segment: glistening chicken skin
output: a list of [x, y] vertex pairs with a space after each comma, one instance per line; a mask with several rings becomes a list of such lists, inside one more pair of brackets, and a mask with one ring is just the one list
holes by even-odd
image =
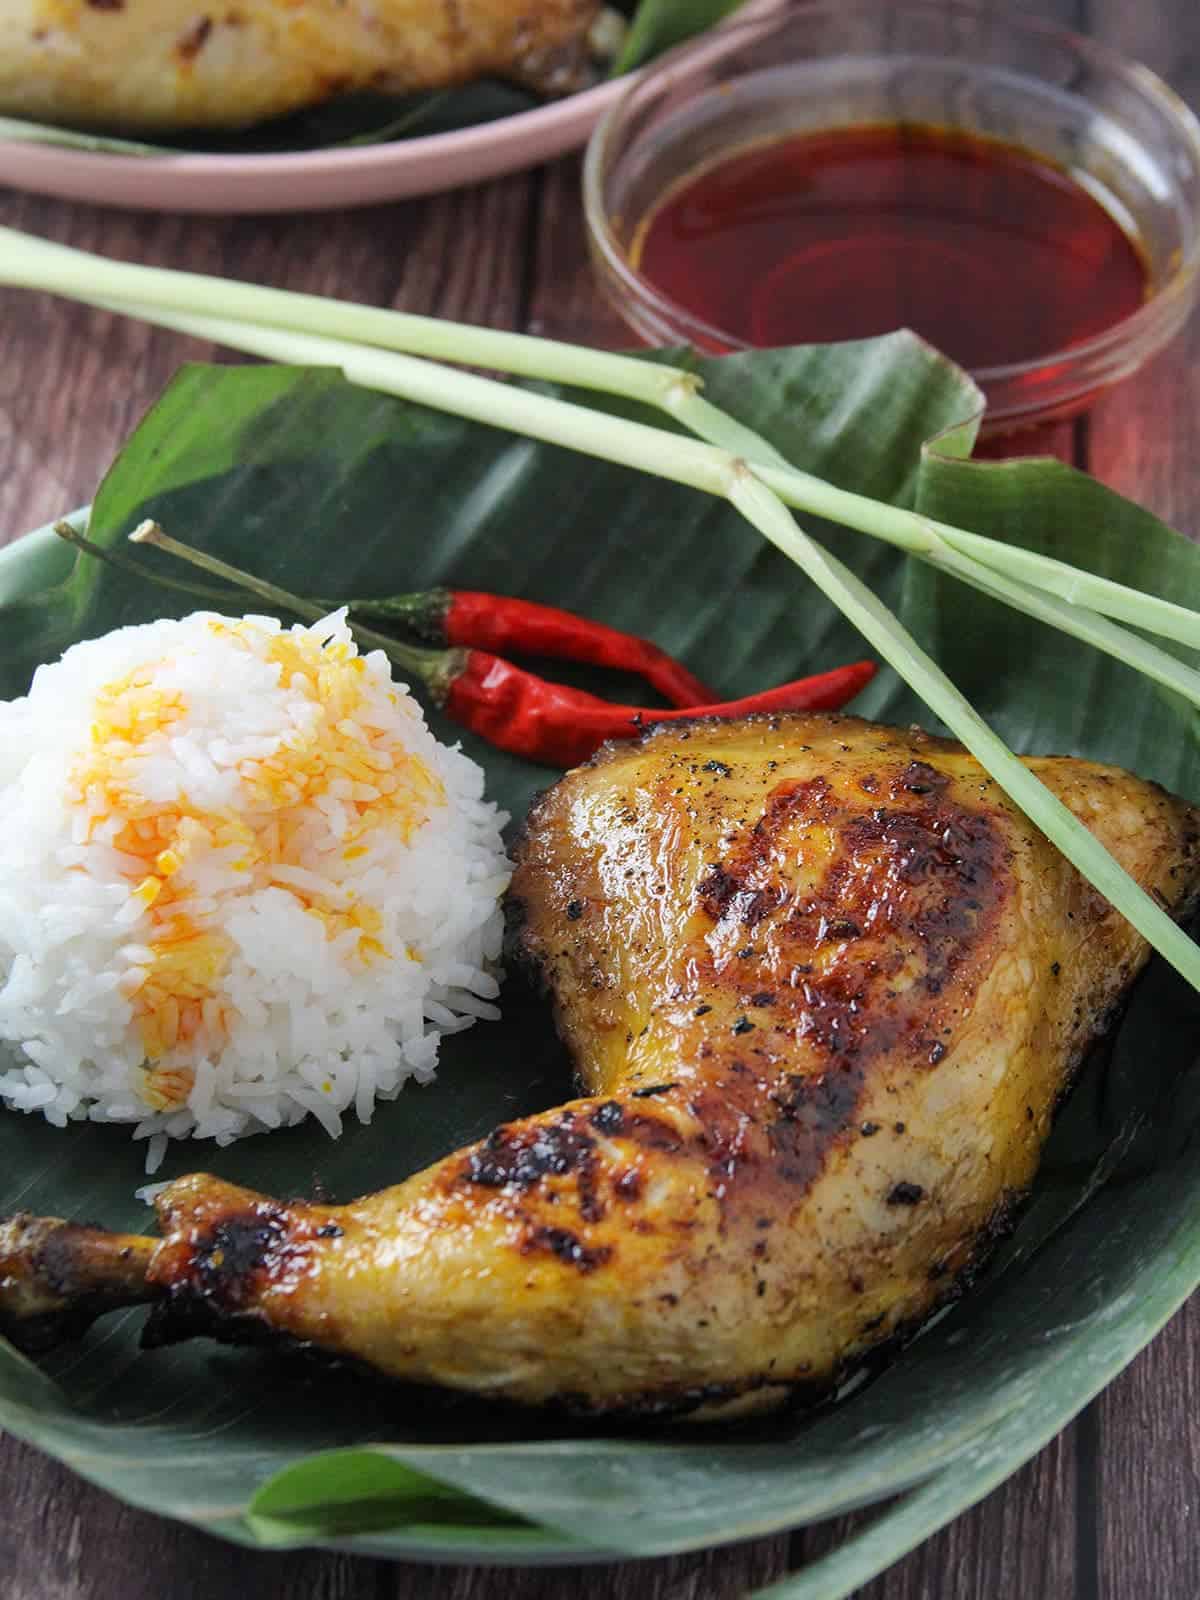
[[313, 105], [350, 90], [404, 92], [457, 84], [486, 75], [508, 77], [550, 94], [579, 88], [587, 73], [587, 34], [600, 8], [600, 0], [305, 0], [247, 0], [210, 10], [182, 0], [0, 0], [0, 112], [47, 120], [144, 132], [179, 128], [243, 126]]
[[[395, 1188], [347, 1206], [285, 1205], [201, 1176], [176, 1181], [158, 1199], [162, 1241], [131, 1240], [22, 1217], [0, 1228], [0, 1318], [18, 1332], [118, 1298], [155, 1300], [150, 1337], [288, 1335], [396, 1376], [528, 1403], [562, 1402], [583, 1410], [726, 1415], [776, 1402], [798, 1386], [829, 1383], [873, 1347], [913, 1327], [961, 1283], [1033, 1178], [1054, 1108], [1148, 952], [1143, 941], [1012, 806], [974, 760], [954, 744], [849, 718], [803, 715], [667, 726], [567, 774], [532, 809], [511, 892], [523, 918], [519, 942], [545, 982], [587, 1095], [504, 1127]], [[1180, 914], [1200, 884], [1200, 816], [1158, 787], [1106, 766], [1050, 757], [1027, 763], [1152, 894]], [[123, 1260], [124, 1283], [96, 1257], [96, 1240]]]

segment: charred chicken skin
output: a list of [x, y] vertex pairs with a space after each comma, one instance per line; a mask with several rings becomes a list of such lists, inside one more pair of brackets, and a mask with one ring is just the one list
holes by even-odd
[[0, 0], [0, 112], [47, 120], [138, 131], [243, 126], [313, 105], [350, 90], [404, 92], [453, 85], [486, 75], [505, 76], [547, 93], [565, 93], [583, 84], [588, 64], [587, 38], [601, 0], [323, 0], [240, 0], [236, 6], [209, 9], [181, 0]]
[[[151, 1337], [287, 1335], [394, 1376], [529, 1403], [562, 1402], [580, 1409], [717, 1415], [769, 1405], [799, 1385], [828, 1384], [874, 1347], [915, 1325], [955, 1289], [1033, 1178], [1055, 1105], [1148, 953], [1144, 942], [1032, 827], [958, 745], [849, 718], [804, 715], [668, 726], [569, 773], [535, 805], [520, 846], [512, 893], [521, 915], [520, 946], [541, 973], [588, 1094], [509, 1125], [392, 1189], [347, 1206], [285, 1205], [200, 1175], [175, 1182], [157, 1199], [162, 1240], [129, 1238], [22, 1216], [0, 1227], [0, 1316], [17, 1335], [129, 1300], [152, 1299]], [[1198, 813], [1150, 783], [1087, 761], [1051, 757], [1027, 763], [1151, 893], [1180, 915], [1200, 883]]]

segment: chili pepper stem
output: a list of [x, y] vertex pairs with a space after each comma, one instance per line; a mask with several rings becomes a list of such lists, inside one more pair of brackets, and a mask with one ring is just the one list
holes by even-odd
[[[129, 542], [154, 546], [244, 589], [272, 605], [289, 611], [313, 623], [329, 613], [326, 609], [170, 536], [155, 522], [146, 520], [129, 535]], [[360, 625], [351, 625], [351, 630], [359, 645], [381, 650], [402, 670], [422, 681], [439, 700], [444, 698], [448, 681], [457, 674], [456, 652], [432, 651], [409, 646]]]
[[324, 602], [330, 610], [345, 603], [352, 618], [367, 617], [398, 623], [420, 638], [432, 643], [446, 643], [440, 636], [443, 618], [452, 601], [452, 591], [442, 586], [428, 590], [378, 598], [356, 598], [341, 602]]
[[[145, 579], [149, 576], [141, 565], [125, 558], [117, 550], [111, 550], [88, 539], [65, 518], [52, 525], [54, 534], [72, 547], [123, 572]], [[229, 591], [155, 574], [152, 580], [166, 587], [217, 603], [226, 603], [230, 597]]]

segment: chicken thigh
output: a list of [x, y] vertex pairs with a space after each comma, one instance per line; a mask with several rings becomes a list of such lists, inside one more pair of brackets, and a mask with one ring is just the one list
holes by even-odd
[[[797, 716], [666, 725], [569, 773], [533, 806], [512, 885], [522, 951], [541, 974], [587, 1092], [579, 1100], [510, 1124], [395, 1188], [347, 1206], [283, 1204], [202, 1176], [176, 1181], [157, 1199], [162, 1241], [131, 1239], [24, 1217], [0, 1227], [0, 1319], [14, 1332], [135, 1298], [155, 1300], [150, 1337], [287, 1335], [402, 1379], [593, 1412], [726, 1414], [773, 1404], [798, 1386], [829, 1385], [874, 1347], [912, 1329], [962, 1284], [1032, 1181], [1056, 1104], [1148, 954], [1144, 941], [1025, 819], [970, 756], [950, 742], [841, 717]], [[1159, 901], [1181, 915], [1200, 883], [1198, 813], [1151, 783], [1081, 759], [1049, 758], [1027, 763]]]

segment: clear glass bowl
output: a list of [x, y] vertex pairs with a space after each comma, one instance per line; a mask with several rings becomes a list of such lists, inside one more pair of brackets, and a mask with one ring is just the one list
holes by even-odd
[[629, 249], [637, 227], [681, 180], [765, 140], [843, 127], [902, 122], [931, 125], [1019, 145], [1067, 171], [1094, 194], [1138, 244], [1148, 267], [1147, 299], [1137, 310], [1087, 342], [972, 373], [987, 398], [986, 432], [1008, 431], [1079, 412], [1103, 389], [1131, 373], [1173, 338], [1195, 303], [1200, 252], [1200, 124], [1179, 98], [1149, 70], [1064, 29], [963, 0], [795, 0], [785, 7], [758, 2], [749, 18], [674, 51], [635, 81], [595, 130], [585, 161], [584, 196], [591, 251], [601, 288], [620, 314], [649, 344], [690, 343], [709, 352], [748, 348], [745, 340], [709, 323], [669, 297], [632, 266]]

